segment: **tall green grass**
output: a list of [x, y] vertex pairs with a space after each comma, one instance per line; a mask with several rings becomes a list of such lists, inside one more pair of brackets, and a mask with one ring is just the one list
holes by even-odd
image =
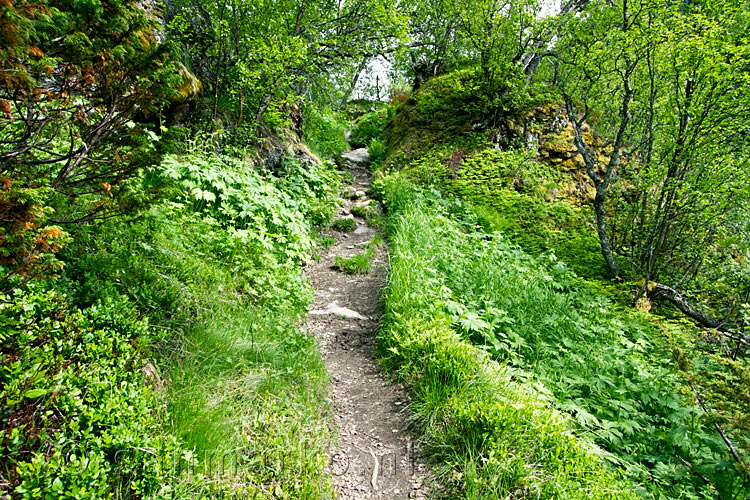
[[438, 467], [440, 479], [449, 487], [451, 498], [482, 499], [511, 498], [608, 499], [636, 498], [633, 490], [605, 466], [599, 456], [604, 454], [588, 440], [576, 438], [570, 431], [566, 417], [549, 406], [549, 394], [530, 378], [493, 360], [487, 349], [475, 345], [455, 327], [447, 308], [454, 297], [438, 264], [441, 259], [461, 259], [448, 245], [466, 237], [476, 244], [485, 240], [462, 232], [458, 226], [438, 210], [428, 207], [411, 185], [393, 182], [386, 198], [390, 210], [391, 272], [386, 293], [386, 318], [380, 337], [384, 364], [412, 389], [415, 398], [411, 408], [416, 425], [421, 429], [427, 455]]
[[[244, 189], [241, 182], [233, 186], [246, 198], [241, 213], [209, 205], [202, 209], [203, 215], [177, 207], [162, 214], [157, 208], [145, 260], [145, 267], [166, 269], [163, 278], [174, 278], [180, 285], [178, 296], [184, 316], [164, 318], [165, 327], [176, 330], [173, 336], [157, 345], [158, 363], [167, 382], [165, 428], [188, 449], [203, 482], [177, 480], [174, 487], [183, 494], [236, 495], [245, 498], [330, 498], [332, 482], [325, 471], [328, 445], [332, 437], [327, 424], [330, 410], [326, 402], [328, 375], [312, 338], [299, 327], [313, 294], [298, 262], [305, 257], [303, 250], [313, 247], [311, 222], [323, 222], [320, 213], [333, 213], [335, 184], [324, 166], [299, 175], [299, 169], [290, 166], [279, 178], [253, 178], [252, 183], [258, 190]], [[187, 157], [170, 170], [191, 178], [193, 158]], [[217, 177], [225, 175], [222, 164], [211, 160]], [[237, 196], [219, 191], [217, 198]]]
[[[328, 376], [313, 340], [298, 326], [313, 295], [298, 266], [274, 264], [266, 260], [269, 270], [260, 270], [261, 262], [242, 273], [241, 263], [246, 260], [242, 247], [226, 246], [221, 257], [207, 248], [202, 252], [185, 252], [200, 247], [189, 234], [182, 237], [192, 241], [181, 245], [170, 230], [158, 244], [161, 252], [169, 252], [190, 275], [183, 278], [183, 283], [197, 302], [197, 316], [175, 337], [160, 346], [162, 372], [169, 383], [166, 393], [167, 412], [166, 428], [194, 453], [197, 467], [208, 478], [212, 494], [264, 496], [270, 492], [282, 498], [329, 498], [330, 480], [324, 471], [331, 434], [327, 425], [330, 409], [326, 402]], [[190, 235], [200, 234], [200, 225]]]
[[236, 492], [252, 496], [272, 491], [290, 498], [328, 498], [330, 483], [323, 471], [326, 463], [326, 449], [331, 437], [326, 425], [329, 409], [325, 402], [327, 374], [311, 339], [292, 324], [283, 325], [283, 318], [269, 316], [263, 311], [249, 311], [228, 307], [213, 312], [189, 331], [183, 341], [183, 350], [175, 353], [165, 374], [170, 380], [167, 401], [168, 429], [196, 454], [198, 469], [205, 470], [210, 479], [221, 483], [225, 493]]
[[[747, 498], [747, 486], [702, 411], [681, 390], [668, 351], [657, 344], [664, 339], [639, 315], [623, 311], [586, 285], [550, 253], [533, 259], [498, 233], [480, 231], [472, 207], [443, 200], [437, 191], [424, 192], [396, 176], [379, 181], [388, 208], [393, 251], [390, 282], [386, 296], [386, 323], [382, 336], [386, 363], [415, 390], [415, 416], [425, 432], [429, 452], [444, 465], [443, 475], [466, 498], [493, 498], [516, 494], [545, 498], [621, 498], [636, 492], [642, 496], [661, 498]], [[619, 481], [609, 470], [623, 470], [630, 486]]]

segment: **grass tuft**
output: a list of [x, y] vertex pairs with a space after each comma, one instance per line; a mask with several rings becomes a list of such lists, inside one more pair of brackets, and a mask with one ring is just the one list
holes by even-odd
[[372, 261], [376, 254], [376, 248], [384, 243], [380, 235], [375, 235], [367, 244], [364, 251], [351, 257], [335, 257], [334, 268], [351, 275], [360, 274], [366, 274], [372, 269]]
[[357, 225], [357, 221], [353, 219], [341, 218], [337, 218], [332, 222], [331, 227], [335, 230], [343, 232], [349, 232], [355, 229]]
[[372, 266], [371, 262], [372, 258], [372, 254], [366, 251], [348, 258], [337, 256], [335, 259], [334, 267], [339, 270], [347, 274], [353, 275], [356, 274], [365, 274], [369, 272]]

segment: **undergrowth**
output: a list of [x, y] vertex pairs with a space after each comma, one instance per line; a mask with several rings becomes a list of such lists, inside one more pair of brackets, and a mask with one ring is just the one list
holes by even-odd
[[335, 159], [340, 158], [342, 153], [348, 150], [349, 146], [346, 135], [347, 124], [347, 120], [338, 113], [327, 109], [322, 109], [310, 104], [305, 110], [304, 115], [304, 120], [303, 131], [306, 142], [315, 153], [322, 157]]
[[369, 272], [372, 266], [372, 252], [365, 251], [350, 257], [343, 257], [337, 256], [335, 259], [334, 267], [339, 270], [347, 274], [365, 274]]
[[[412, 388], [416, 398], [413, 409], [433, 460], [440, 464], [444, 479], [464, 498], [494, 498], [515, 495], [543, 498], [623, 498], [634, 495], [661, 498], [747, 498], [747, 482], [701, 408], [682, 390], [663, 335], [637, 314], [624, 311], [589, 287], [550, 253], [533, 258], [498, 233], [486, 233], [470, 206], [441, 198], [439, 191], [421, 191], [397, 175], [380, 179], [378, 187], [389, 209], [389, 232], [392, 243], [391, 275], [386, 295], [386, 321], [381, 337], [385, 362]], [[618, 482], [609, 470], [622, 470], [629, 484]]]
[[378, 108], [361, 115], [354, 121], [350, 139], [353, 147], [368, 147], [375, 141], [381, 141], [384, 127], [394, 116], [397, 105], [391, 104], [378, 103], [374, 105]]
[[300, 267], [314, 247], [312, 225], [327, 223], [333, 216], [338, 183], [333, 166], [303, 165], [287, 159], [276, 172], [260, 172], [241, 161], [198, 153], [167, 157], [161, 170], [144, 178], [144, 184], [159, 185], [166, 198], [130, 220], [105, 221], [78, 229], [73, 242], [59, 254], [66, 267], [60, 277], [30, 283], [1, 300], [0, 319], [3, 333], [0, 408], [3, 424], [0, 435], [5, 450], [0, 469], [12, 498], [269, 498], [329, 498], [332, 491], [325, 467], [329, 439], [326, 371], [312, 340], [297, 327], [313, 295]]
[[[435, 264], [444, 254], [444, 244], [467, 236], [441, 212], [425, 205], [425, 200], [407, 185], [394, 182], [385, 198], [390, 211], [389, 224], [392, 246], [390, 279], [385, 294], [386, 316], [380, 339], [384, 364], [409, 386], [414, 395], [411, 410], [417, 426], [422, 430], [426, 454], [437, 467], [441, 481], [450, 489], [450, 497], [472, 499], [520, 498], [613, 499], [636, 498], [631, 488], [605, 467], [597, 454], [603, 454], [587, 440], [580, 440], [570, 434], [566, 417], [549, 407], [548, 395], [531, 379], [519, 376], [520, 370], [507, 368], [492, 359], [485, 348], [473, 345], [461, 329], [455, 327], [446, 307], [453, 294], [445, 285], [445, 276]], [[482, 321], [475, 313], [464, 318], [468, 325]], [[468, 239], [472, 242], [483, 241], [481, 237]]]
[[351, 213], [356, 217], [363, 218], [372, 226], [380, 228], [384, 226], [384, 218], [379, 205], [372, 201], [362, 205], [353, 205], [351, 208]]
[[564, 198], [553, 199], [561, 184], [561, 173], [538, 162], [533, 151], [519, 150], [500, 151], [488, 144], [484, 134], [472, 133], [426, 150], [399, 170], [409, 179], [422, 185], [433, 186], [446, 194], [470, 201], [479, 223], [486, 232], [500, 231], [535, 256], [551, 250], [578, 274], [592, 278], [603, 278], [608, 275], [602, 260], [591, 215], [585, 207], [579, 207]]

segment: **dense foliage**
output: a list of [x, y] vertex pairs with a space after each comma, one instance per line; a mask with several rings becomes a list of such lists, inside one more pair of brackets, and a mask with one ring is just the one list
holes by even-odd
[[[470, 131], [489, 129], [499, 147], [533, 147], [534, 141], [545, 142], [523, 114], [543, 102], [555, 102], [560, 126], [544, 132], [564, 135], [564, 147], [578, 155], [573, 159], [593, 189], [592, 205], [596, 223], [593, 229], [611, 277], [640, 278], [643, 284], [633, 302], [650, 293], [648, 283], [655, 282], [673, 287], [691, 300], [708, 302], [714, 317], [703, 325], [723, 328], [736, 338], [744, 326], [740, 307], [749, 300], [746, 274], [748, 245], [747, 118], [750, 113], [747, 38], [748, 7], [746, 2], [709, 1], [681, 4], [648, 1], [564, 2], [557, 11], [547, 8], [541, 18], [529, 14], [540, 7], [533, 2], [426, 2], [411, 13], [413, 45], [395, 66], [414, 77], [416, 113], [426, 120], [418, 128], [436, 128], [431, 135], [431, 142], [444, 142]], [[424, 149], [422, 145], [391, 144], [393, 152]], [[412, 115], [407, 133], [414, 135], [418, 119]], [[398, 116], [394, 136], [400, 141], [415, 141], [398, 132]], [[516, 137], [517, 144], [508, 144], [508, 137]]]
[[[219, 2], [203, 0], [181, 0], [169, 3], [168, 14], [170, 31], [183, 45], [203, 79], [211, 85], [213, 118], [221, 111], [227, 113], [230, 126], [241, 126], [245, 120], [252, 123], [270, 112], [283, 119], [284, 107], [295, 103], [301, 95], [322, 95], [331, 101], [348, 97], [353, 89], [344, 85], [332, 86], [327, 74], [338, 74], [356, 80], [363, 67], [359, 64], [378, 54], [394, 50], [405, 37], [405, 18], [390, 1], [374, 0], [335, 2], [330, 0], [257, 2], [242, 0], [223, 0]], [[220, 108], [222, 98], [227, 102]]]
[[[393, 246], [391, 274], [386, 292], [386, 319], [381, 341], [387, 366], [397, 370], [399, 378], [410, 386], [415, 396], [412, 409], [423, 432], [428, 454], [439, 466], [442, 481], [452, 487], [451, 498], [502, 498], [510, 495], [531, 496], [538, 498], [635, 498], [632, 488], [607, 471], [597, 454], [602, 454], [590, 442], [577, 440], [567, 432], [567, 420], [548, 406], [549, 394], [541, 383], [521, 370], [505, 367], [489, 358], [493, 346], [515, 350], [523, 341], [522, 336], [512, 331], [513, 314], [492, 307], [489, 301], [482, 304], [492, 312], [468, 310], [459, 288], [449, 281], [467, 270], [462, 265], [485, 271], [495, 264], [487, 259], [488, 241], [482, 233], [467, 233], [439, 206], [433, 203], [435, 193], [425, 194], [397, 177], [380, 181], [389, 214], [389, 231]], [[498, 331], [498, 337], [474, 347], [470, 342], [472, 333], [480, 334]], [[521, 253], [515, 248], [507, 245], [498, 234], [498, 241], [507, 251]], [[496, 283], [486, 280], [475, 284], [493, 287]], [[497, 268], [498, 273], [507, 272], [511, 266]]]
[[[324, 222], [332, 213], [336, 180], [329, 169], [288, 160], [284, 172], [262, 176], [230, 159], [193, 155], [167, 158], [160, 172], [164, 181], [171, 184], [172, 197], [131, 222], [111, 221], [91, 226], [63, 251], [59, 258], [67, 264], [62, 277], [4, 296], [2, 374], [3, 445], [8, 451], [2, 470], [16, 498], [90, 498], [185, 494], [191, 491], [250, 491], [271, 487], [292, 495], [325, 495], [322, 455], [310, 453], [309, 445], [325, 446], [327, 435], [320, 393], [327, 378], [309, 338], [295, 327], [311, 296], [298, 264], [312, 248], [311, 224]], [[289, 481], [284, 475], [304, 469], [307, 482]], [[191, 476], [196, 468], [213, 480], [205, 486]], [[236, 384], [246, 383], [242, 405], [236, 402]], [[220, 465], [235, 467], [234, 477], [221, 477]], [[293, 415], [306, 425], [289, 428], [287, 420]], [[263, 459], [252, 461], [242, 454], [251, 449]], [[282, 465], [275, 474], [268, 473], [277, 461]], [[291, 452], [302, 441], [307, 446]], [[216, 303], [219, 291], [225, 299]]]
[[102, 302], [81, 311], [71, 307], [65, 296], [50, 290], [40, 289], [14, 293], [12, 302], [5, 296], [1, 319], [6, 337], [3, 341], [3, 365], [0, 381], [3, 387], [0, 397], [4, 427], [0, 433], [5, 458], [3, 462], [3, 474], [16, 498], [103, 498], [115, 492], [141, 496], [158, 490], [163, 476], [171, 464], [163, 458], [182, 455], [174, 436], [161, 432], [157, 423], [159, 415], [156, 395], [144, 382], [139, 369], [144, 363], [143, 350], [152, 335], [145, 321], [137, 319], [127, 299]]
[[[582, 284], [553, 254], [531, 258], [499, 233], [477, 232], [475, 215], [462, 204], [444, 202], [435, 191], [427, 195], [398, 176], [381, 180], [393, 225], [394, 263], [387, 297], [388, 317], [383, 342], [387, 358], [409, 382], [416, 384], [417, 414], [427, 422], [449, 418], [446, 428], [426, 423], [429, 441], [442, 462], [466, 475], [471, 498], [502, 496], [521, 486], [543, 497], [585, 494], [566, 491], [564, 473], [553, 469], [540, 475], [554, 478], [550, 485], [540, 479], [529, 485], [523, 478], [531, 466], [505, 463], [513, 458], [540, 465], [540, 460], [503, 449], [509, 443], [518, 443], [519, 437], [507, 437], [499, 441], [500, 452], [474, 434], [472, 427], [462, 427], [463, 419], [477, 411], [475, 419], [496, 418], [473, 407], [475, 384], [471, 361], [438, 357], [458, 338], [481, 347], [481, 351], [504, 363], [515, 382], [532, 386], [538, 397], [571, 416], [580, 433], [609, 452], [602, 457], [625, 471], [637, 491], [649, 497], [700, 498], [718, 493], [722, 498], [746, 498], [748, 480], [712, 427], [711, 418], [690, 397], [683, 399], [670, 352], [662, 346], [665, 340], [643, 317], [617, 309], [594, 289]], [[556, 457], [544, 448], [558, 446], [558, 431], [545, 428], [542, 441], [536, 445], [542, 457]], [[509, 410], [495, 438], [510, 432], [527, 417]], [[578, 479], [570, 482], [595, 496], [605, 492]], [[473, 455], [471, 472], [456, 458]], [[484, 398], [503, 398], [495, 391]], [[516, 391], [505, 389], [506, 398]]]
[[[641, 289], [651, 291], [656, 285], [633, 282], [617, 287], [578, 288], [556, 272], [544, 275], [548, 250], [582, 276], [599, 279], [606, 278], [609, 269], [601, 255], [595, 213], [588, 208], [597, 195], [575, 145], [575, 130], [567, 116], [564, 101], [552, 93], [509, 102], [499, 116], [483, 95], [482, 74], [468, 68], [430, 79], [399, 107], [383, 135], [388, 147], [383, 168], [386, 172], [399, 171], [399, 182], [412, 181], [468, 202], [458, 216], [473, 229], [449, 239], [444, 227], [424, 230], [440, 232], [452, 246], [423, 248], [443, 283], [453, 294], [443, 300], [456, 328], [512, 366], [531, 373], [548, 388], [556, 408], [568, 413], [603, 447], [615, 455], [608, 460], [625, 467], [636, 484], [656, 483], [656, 490], [637, 488], [642, 495], [741, 498], [747, 487], [746, 345], [741, 337], [706, 331], [662, 317], [659, 323], [648, 325], [649, 315], [640, 323], [614, 312], [614, 303], [600, 303], [601, 295], [612, 294], [630, 307]], [[702, 200], [725, 213], [709, 220], [735, 232], [732, 241], [670, 255], [671, 262], [683, 257], [701, 260], [702, 268], [693, 267], [691, 277], [706, 288], [691, 288], [709, 304], [724, 303], [723, 319], [731, 307], [740, 330], [744, 323], [743, 309], [746, 238], [735, 218], [723, 217], [733, 210], [742, 210], [742, 175], [725, 186], [732, 194], [725, 205], [710, 201], [721, 195], [717, 182]], [[636, 240], [623, 220], [636, 189], [630, 176], [636, 160], [633, 156], [614, 179], [621, 183], [607, 203], [615, 244]], [[541, 259], [525, 263], [516, 253], [486, 248], [485, 236], [476, 242], [470, 237], [478, 228], [486, 232], [499, 231]], [[586, 141], [606, 149], [605, 130], [584, 123]], [[639, 273], [626, 254], [615, 254], [623, 273], [635, 278]], [[641, 298], [637, 308], [648, 311], [654, 304]], [[607, 150], [597, 151], [597, 161], [608, 161]], [[628, 381], [624, 384], [601, 386], [602, 380]], [[727, 167], [734, 173], [741, 172], [742, 162]], [[682, 216], [700, 217], [700, 211], [687, 210]], [[533, 315], [549, 316], [548, 324]], [[672, 317], [668, 308], [659, 311]], [[689, 194], [695, 201], [701, 193]]]

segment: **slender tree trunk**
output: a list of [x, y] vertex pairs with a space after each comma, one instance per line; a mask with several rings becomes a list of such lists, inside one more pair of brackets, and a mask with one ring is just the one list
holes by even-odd
[[594, 206], [597, 223], [597, 232], [600, 242], [601, 252], [614, 279], [619, 276], [619, 267], [612, 251], [608, 235], [606, 217], [606, 211], [604, 207], [604, 203], [606, 198], [606, 188], [603, 189], [597, 188], [597, 193], [594, 202]]
[[222, 67], [226, 66], [225, 55], [224, 37], [223, 28], [221, 22], [224, 16], [224, 11], [226, 7], [226, 2], [223, 2], [220, 9], [218, 18], [219, 20], [218, 34], [219, 44], [219, 56], [218, 65], [216, 69], [216, 73], [214, 85], [213, 121], [216, 120], [218, 113], [218, 103], [219, 99]]
[[[640, 268], [645, 282], [633, 300], [633, 306], [647, 293], [653, 270], [653, 246], [649, 243], [645, 248], [641, 247], [636, 251], [636, 241], [647, 240], [645, 231], [649, 223], [648, 218], [649, 190], [647, 185], [643, 191], [640, 206], [640, 211], [634, 219], [634, 223], [631, 232], [631, 264], [634, 270]], [[646, 121], [643, 140], [646, 150], [643, 160], [647, 175], [652, 163], [653, 156], [655, 105], [657, 96], [655, 67], [652, 51], [650, 47], [646, 52], [649, 80], [649, 106]], [[651, 24], [651, 17], [649, 13], [649, 27]]]
[[300, 32], [301, 32], [302, 20], [304, 16], [305, 11], [307, 2], [307, 0], [302, 0], [302, 1], [298, 10], [295, 23], [295, 27], [293, 31], [293, 36], [295, 37], [299, 36]]
[[351, 82], [340, 103], [340, 108], [343, 108], [346, 104], [351, 96], [359, 80], [361, 74], [365, 67], [367, 63], [367, 59], [363, 59], [358, 67], [354, 76]]
[[603, 180], [596, 170], [596, 159], [591, 149], [585, 142], [581, 128], [583, 119], [577, 120], [571, 96], [564, 95], [568, 117], [572, 124], [575, 136], [574, 141], [579, 152], [583, 157], [587, 172], [595, 186], [596, 192], [593, 205], [596, 217], [597, 232], [600, 243], [600, 249], [611, 275], [614, 279], [619, 276], [619, 267], [612, 251], [608, 236], [605, 205], [611, 175], [606, 175]]
[[239, 98], [239, 108], [238, 128], [242, 127], [244, 110], [244, 102], [243, 91], [242, 87], [240, 87], [239, 92], [240, 93]]

